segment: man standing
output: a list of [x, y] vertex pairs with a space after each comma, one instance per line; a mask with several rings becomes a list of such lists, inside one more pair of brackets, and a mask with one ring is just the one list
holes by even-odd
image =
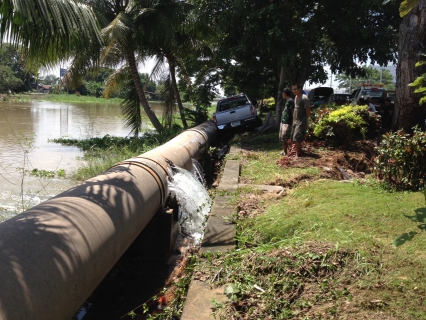
[[367, 95], [366, 100], [368, 106], [368, 110], [375, 113], [376, 112], [377, 112], [375, 105], [372, 103], [369, 95]]
[[308, 98], [302, 91], [302, 85], [299, 83], [292, 85], [292, 91], [295, 96], [295, 105], [293, 113], [293, 124], [291, 136], [291, 140], [295, 145], [296, 153], [296, 157], [301, 157], [301, 144], [304, 140], [307, 132], [308, 124], [308, 119], [310, 115], [310, 102]]
[[280, 154], [286, 156], [288, 153], [288, 141], [291, 137], [292, 122], [292, 118], [294, 106], [294, 101], [291, 97], [291, 90], [288, 88], [284, 88], [282, 95], [286, 102], [282, 111], [282, 115], [279, 134], [279, 140], [283, 142], [283, 152]]
[[382, 123], [383, 128], [388, 130], [392, 129], [392, 119], [394, 111], [394, 107], [395, 107], [390, 98], [386, 98], [384, 104], [383, 108]]

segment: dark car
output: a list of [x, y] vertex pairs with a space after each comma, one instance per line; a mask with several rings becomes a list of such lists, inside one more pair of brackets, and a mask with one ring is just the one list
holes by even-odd
[[326, 103], [329, 98], [329, 96], [333, 94], [334, 92], [333, 88], [329, 87], [318, 87], [313, 89], [308, 93], [308, 97], [311, 105], [321, 105]]
[[359, 88], [353, 91], [350, 98], [352, 105], [356, 105], [360, 98], [365, 98], [370, 97], [371, 103], [375, 105], [379, 109], [383, 103], [385, 99], [389, 97], [388, 93], [383, 84], [378, 84], [374, 85], [370, 84], [362, 84], [361, 88]]
[[345, 105], [350, 103], [349, 97], [350, 99], [350, 94], [346, 94], [340, 93], [338, 94], [332, 94], [329, 98], [328, 103], [333, 103], [337, 105]]

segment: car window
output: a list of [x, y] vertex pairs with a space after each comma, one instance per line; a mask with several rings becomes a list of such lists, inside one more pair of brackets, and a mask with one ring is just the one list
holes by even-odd
[[246, 97], [242, 96], [240, 97], [232, 98], [228, 100], [222, 101], [219, 104], [219, 111], [221, 111], [233, 109], [243, 106], [249, 103], [249, 102]]
[[353, 91], [350, 97], [352, 99], [356, 98], [358, 94], [358, 93], [360, 90], [361, 89], [357, 89]]
[[362, 94], [364, 97], [368, 95], [371, 97], [380, 97], [380, 99], [383, 95], [384, 90], [376, 90], [364, 89], [362, 92]]

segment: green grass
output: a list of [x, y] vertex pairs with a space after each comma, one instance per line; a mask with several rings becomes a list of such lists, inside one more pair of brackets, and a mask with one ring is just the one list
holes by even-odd
[[116, 164], [126, 159], [134, 157], [140, 154], [136, 151], [130, 149], [126, 147], [123, 148], [111, 147], [108, 152], [89, 151], [85, 153], [84, 159], [86, 164], [80, 166], [77, 170], [72, 173], [72, 179], [79, 181], [83, 181], [98, 175], [104, 172]]
[[52, 140], [53, 142], [68, 146], [76, 146], [84, 151], [84, 155], [83, 159], [87, 163], [79, 167], [76, 172], [71, 173], [73, 179], [79, 181], [83, 181], [102, 173], [117, 163], [144, 153], [174, 138], [182, 129], [178, 127], [177, 126], [160, 134], [154, 132], [145, 134], [144, 136], [136, 139], [132, 137], [118, 137], [106, 136], [98, 138], [82, 139], [83, 140], [61, 138]]
[[[217, 319], [260, 319], [374, 319], [380, 315], [385, 319], [424, 319], [426, 315], [426, 305], [423, 298], [426, 293], [426, 262], [425, 258], [426, 234], [421, 228], [426, 211], [424, 194], [420, 192], [387, 192], [377, 182], [370, 180], [347, 183], [324, 179], [315, 181], [301, 183], [281, 199], [258, 200], [267, 208], [261, 215], [251, 219], [236, 219], [238, 234], [238, 250], [227, 253], [204, 257], [205, 261], [198, 270], [211, 284], [226, 285], [229, 300], [225, 304], [213, 303], [213, 311]], [[392, 244], [395, 237], [408, 232], [418, 232], [412, 239], [397, 247]], [[238, 198], [255, 194], [250, 188], [239, 189]], [[261, 293], [255, 286], [265, 291]]]
[[320, 172], [317, 168], [308, 167], [306, 168], [285, 168], [277, 166], [276, 162], [281, 158], [277, 149], [273, 154], [267, 152], [249, 153], [251, 154], [241, 156], [241, 174], [240, 179], [245, 182], [249, 182], [253, 184], [263, 184], [274, 185], [280, 182], [292, 179], [298, 176], [304, 175], [305, 176], [318, 176]]
[[284, 168], [277, 165], [277, 161], [281, 160], [282, 143], [278, 141], [278, 132], [271, 132], [273, 133], [261, 134], [246, 133], [234, 139], [233, 144], [237, 145], [243, 149], [243, 153], [236, 155], [228, 156], [226, 159], [239, 160], [241, 168], [240, 175], [240, 180], [242, 183], [263, 184], [275, 185], [280, 184], [284, 181], [293, 179], [299, 176], [311, 177], [313, 178], [318, 176], [320, 172], [318, 168], [314, 167], [297, 168], [299, 167]]
[[27, 101], [50, 101], [54, 102], [77, 103], [100, 103], [104, 104], [106, 103], [115, 104], [119, 104], [123, 99], [115, 98], [108, 99], [104, 98], [97, 98], [93, 96], [87, 96], [72, 94], [28, 94], [22, 93], [20, 94], [15, 94], [8, 98], [8, 100]]
[[[403, 233], [417, 228], [416, 224], [403, 215], [411, 216], [415, 215], [415, 210], [425, 206], [423, 192], [406, 193], [388, 192], [375, 185], [356, 183], [358, 182], [347, 183], [331, 180], [320, 180], [312, 182], [301, 184], [279, 203], [268, 208], [266, 212], [253, 221], [253, 229], [267, 242], [274, 238], [284, 239], [296, 237], [305, 241], [327, 241], [344, 245], [352, 249], [358, 249], [378, 245], [391, 246], [394, 238]], [[426, 247], [426, 233], [422, 233], [405, 244], [403, 249], [413, 253]]]
[[[340, 151], [319, 147], [314, 150], [310, 159], [303, 161], [289, 160], [291, 165], [283, 167], [277, 163], [282, 158], [279, 154], [282, 147], [276, 131], [268, 134], [248, 133], [236, 137], [230, 144], [241, 147], [243, 153], [226, 157], [241, 162], [240, 182], [256, 184], [273, 184], [289, 186], [286, 196], [280, 197], [260, 193], [249, 187], [239, 189], [231, 202], [248, 217], [247, 211], [262, 212], [253, 218], [245, 218], [237, 212], [229, 219], [236, 224], [238, 248], [234, 251], [209, 257], [200, 266], [200, 271], [209, 283], [227, 286], [228, 301], [223, 304], [213, 302], [213, 311], [217, 319], [346, 319], [426, 319], [426, 304], [423, 298], [426, 294], [426, 201], [424, 192], [397, 192], [387, 189], [371, 176], [361, 179], [352, 178], [350, 182], [326, 179], [322, 170], [333, 159], [345, 159]], [[255, 289], [255, 285], [263, 290]]]
[[[375, 183], [343, 183], [331, 180], [320, 180], [301, 184], [280, 201], [268, 207], [264, 213], [256, 218], [245, 220], [238, 225], [240, 246], [244, 247], [246, 243], [267, 244], [277, 242], [290, 246], [298, 243], [323, 242], [330, 243], [337, 248], [343, 248], [360, 254], [368, 265], [373, 266], [372, 270], [356, 283], [357, 290], [362, 289], [369, 299], [378, 299], [386, 302], [386, 312], [396, 315], [398, 319], [423, 319], [426, 315], [426, 307], [422, 297], [426, 292], [426, 262], [425, 258], [426, 236], [422, 219], [426, 211], [424, 194], [420, 192], [387, 192]], [[403, 234], [412, 232], [412, 239], [397, 247], [393, 243], [394, 239]]]

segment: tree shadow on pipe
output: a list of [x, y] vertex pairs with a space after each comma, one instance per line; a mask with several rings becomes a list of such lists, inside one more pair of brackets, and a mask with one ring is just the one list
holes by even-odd
[[[88, 181], [57, 196], [5, 222], [0, 225], [0, 265], [2, 272], [1, 312], [7, 318], [16, 318], [33, 312], [42, 319], [44, 312], [52, 317], [71, 316], [119, 258], [150, 219], [138, 220], [147, 202], [158, 207], [160, 196], [154, 194], [145, 198], [140, 193], [140, 187], [145, 184], [135, 179], [112, 178], [105, 181]], [[128, 238], [121, 243], [116, 240], [123, 236]], [[84, 189], [84, 196], [80, 195]], [[131, 214], [132, 210], [138, 212]]]

